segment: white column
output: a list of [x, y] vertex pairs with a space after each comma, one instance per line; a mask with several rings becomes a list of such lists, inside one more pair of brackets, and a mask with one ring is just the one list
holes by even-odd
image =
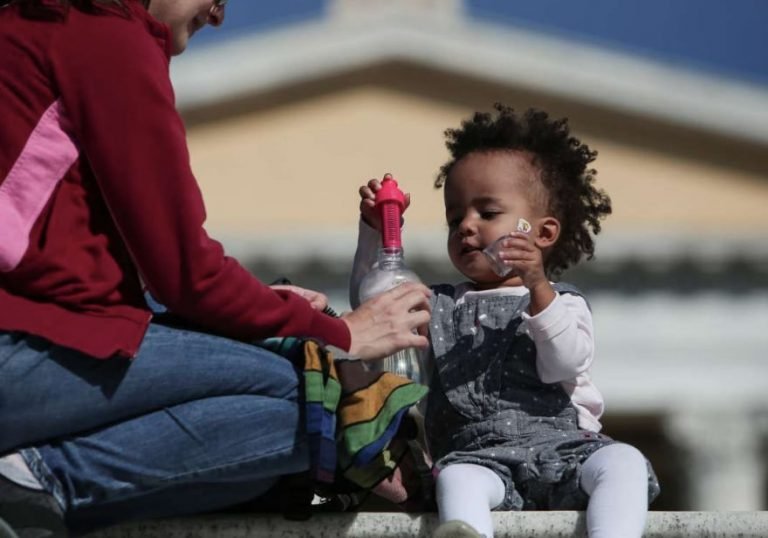
[[765, 415], [737, 409], [708, 411], [704, 409], [679, 410], [667, 418], [665, 425], [668, 436], [685, 454], [682, 471], [687, 480], [690, 496], [688, 509], [704, 511], [748, 511], [765, 509], [765, 464], [760, 454], [761, 440], [765, 432]]

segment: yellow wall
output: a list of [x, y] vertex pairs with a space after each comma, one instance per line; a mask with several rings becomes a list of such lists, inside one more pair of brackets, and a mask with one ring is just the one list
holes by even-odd
[[[188, 131], [193, 167], [207, 201], [209, 231], [231, 237], [318, 229], [353, 230], [357, 219], [357, 187], [369, 178], [391, 171], [412, 195], [413, 204], [408, 216], [409, 229], [425, 231], [443, 230], [441, 194], [431, 186], [438, 168], [447, 158], [442, 132], [448, 127], [455, 126], [472, 111], [467, 107], [373, 86], [359, 86], [221, 120], [195, 125]], [[675, 228], [680, 230], [743, 233], [768, 229], [768, 180], [757, 175], [617, 142], [611, 137], [583, 137], [598, 152], [598, 184], [607, 190], [614, 202], [614, 212], [604, 227], [616, 232]], [[574, 122], [571, 127], [579, 134], [579, 125]]]

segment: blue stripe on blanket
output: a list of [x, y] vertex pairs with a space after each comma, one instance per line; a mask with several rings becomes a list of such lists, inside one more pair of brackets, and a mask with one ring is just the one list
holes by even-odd
[[408, 410], [407, 407], [397, 412], [392, 418], [389, 424], [381, 436], [368, 445], [358, 451], [353, 460], [353, 465], [365, 465], [371, 462], [379, 454], [383, 451], [395, 435], [400, 426], [403, 417]]

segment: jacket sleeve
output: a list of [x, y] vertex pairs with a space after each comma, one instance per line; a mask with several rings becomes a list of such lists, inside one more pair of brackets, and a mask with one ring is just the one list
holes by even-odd
[[155, 36], [147, 31], [148, 21], [139, 19], [104, 16], [76, 33], [64, 33], [54, 47], [52, 70], [60, 86], [64, 107], [72, 122], [74, 133], [81, 147], [81, 158], [87, 158], [95, 174], [99, 189], [140, 274], [153, 295], [172, 311], [221, 335], [246, 340], [271, 336], [303, 336], [314, 337], [345, 350], [349, 349], [350, 335], [345, 322], [313, 310], [306, 300], [290, 292], [276, 292], [255, 278], [235, 260], [225, 255], [221, 245], [209, 237], [204, 229], [205, 211], [200, 191], [190, 167], [184, 127], [176, 109], [168, 69], [168, 55], [161, 42], [170, 36], [154, 28]]

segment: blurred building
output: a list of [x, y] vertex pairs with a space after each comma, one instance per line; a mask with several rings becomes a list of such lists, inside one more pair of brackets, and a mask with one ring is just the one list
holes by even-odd
[[599, 40], [585, 40], [494, 19], [492, 9], [480, 16], [458, 0], [330, 0], [304, 18], [264, 28], [239, 28], [232, 38], [210, 38], [172, 63], [179, 104], [188, 126], [193, 167], [207, 200], [209, 231], [264, 280], [285, 275], [297, 283], [329, 292], [335, 309], [346, 310], [346, 281], [354, 252], [358, 213], [358, 185], [391, 171], [413, 198], [404, 233], [407, 261], [429, 282], [458, 279], [444, 251], [445, 235], [442, 194], [432, 186], [438, 167], [448, 159], [442, 133], [476, 110], [489, 110], [497, 100], [521, 110], [534, 106], [569, 118], [574, 133], [599, 152], [597, 183], [612, 196], [614, 209], [598, 238], [597, 258], [564, 276], [586, 290], [594, 311], [598, 345], [593, 377], [607, 399], [606, 433], [640, 446], [658, 470], [664, 490], [655, 509], [738, 510], [768, 509], [768, 483], [764, 461], [768, 455], [768, 76], [763, 81], [628, 53]]

